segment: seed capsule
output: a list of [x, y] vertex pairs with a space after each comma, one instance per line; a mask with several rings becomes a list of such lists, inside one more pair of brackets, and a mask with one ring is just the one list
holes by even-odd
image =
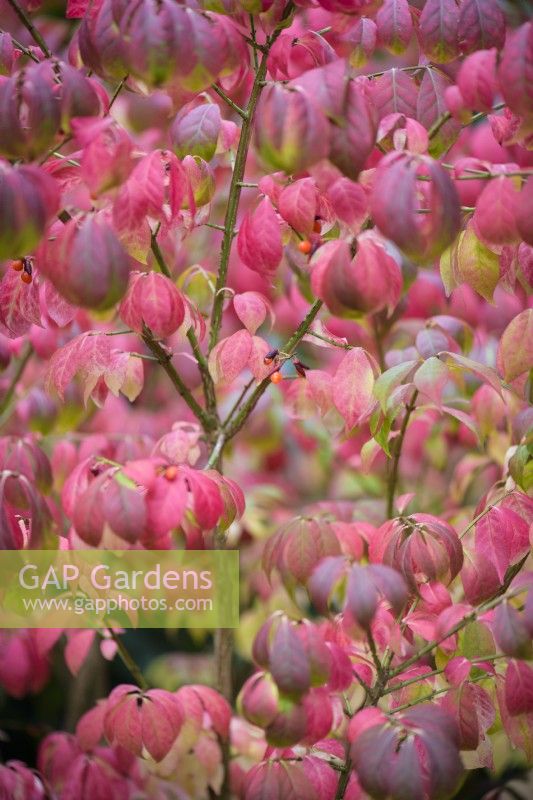
[[264, 356], [263, 363], [268, 366], [268, 365], [272, 364], [277, 357], [279, 353], [279, 349], [274, 349], [270, 351]]

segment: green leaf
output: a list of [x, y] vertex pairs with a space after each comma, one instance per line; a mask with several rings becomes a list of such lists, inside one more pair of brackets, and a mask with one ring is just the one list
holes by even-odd
[[454, 244], [443, 253], [440, 260], [440, 273], [448, 296], [457, 286], [466, 283], [491, 304], [493, 301], [493, 294], [500, 277], [499, 256], [487, 248], [477, 237], [470, 224], [459, 236]]

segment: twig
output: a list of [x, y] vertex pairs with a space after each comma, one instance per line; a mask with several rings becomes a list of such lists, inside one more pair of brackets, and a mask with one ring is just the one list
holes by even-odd
[[154, 231], [151, 231], [151, 249], [160, 270], [165, 276], [172, 279], [172, 275], [165, 260], [159, 245], [157, 238], [161, 225], [159, 222]]
[[404, 440], [411, 415], [415, 408], [419, 391], [415, 390], [406, 408], [399, 435], [394, 448], [393, 459], [388, 482], [387, 491], [387, 518], [389, 519], [393, 516], [394, 506], [394, 500], [398, 477], [399, 464]]
[[205, 467], [206, 471], [208, 469], [216, 468], [218, 464], [221, 457], [222, 453], [225, 443], [225, 436], [223, 432], [221, 432], [218, 437], [215, 445], [211, 452], [211, 453]]
[[30, 18], [26, 14], [26, 13], [19, 5], [16, 0], [6, 0], [19, 18], [22, 23], [26, 28], [36, 43], [47, 57], [51, 58], [52, 54], [42, 36], [33, 24]]
[[239, 407], [243, 399], [255, 381], [253, 376], [244, 386], [239, 396], [232, 407], [228, 414], [224, 423], [224, 427], [227, 427], [230, 422], [236, 411]]
[[121, 639], [112, 628], [107, 628], [108, 631], [111, 637], [116, 644], [118, 652], [124, 664], [138, 685], [142, 690], [146, 690], [150, 687], [140, 668]]
[[[16, 39], [10, 34], [7, 34], [10, 36], [13, 43], [17, 49], [21, 50], [22, 53], [34, 61], [34, 62], [39, 63], [39, 59], [30, 49], [26, 47]], [[4, 34], [8, 32], [4, 31], [6, 30], [0, 29], [0, 33]]]
[[[271, 384], [270, 376], [267, 377], [261, 381], [242, 408], [240, 410], [234, 420], [228, 424], [226, 431], [226, 437], [227, 441], [233, 438], [243, 426], [254, 409], [262, 395]], [[316, 300], [307, 315], [293, 335], [283, 347], [283, 351], [287, 357], [290, 357], [312, 323], [322, 306], [322, 300]]]
[[172, 356], [153, 336], [151, 330], [144, 325], [142, 336], [143, 341], [164, 369], [180, 395], [201, 423], [206, 431], [212, 431], [216, 426], [215, 422], [199, 404], [176, 370], [171, 360]]
[[126, 74], [121, 80], [117, 86], [111, 98], [109, 103], [108, 112], [110, 111], [127, 81], [129, 77], [129, 74]]
[[317, 338], [334, 346], [340, 348], [347, 350], [353, 349], [353, 346], [347, 343], [339, 342], [333, 339], [313, 331], [308, 331], [307, 335]]
[[193, 327], [190, 327], [186, 334], [197, 362], [200, 373], [207, 410], [207, 411], [218, 423], [217, 404], [215, 386], [209, 368], [208, 363], [201, 349]]
[[477, 523], [480, 520], [495, 507], [505, 499], [516, 491], [514, 488], [504, 493], [498, 500], [494, 501], [483, 509], [467, 526], [458, 537], [462, 540], [467, 534]]
[[215, 91], [215, 93], [221, 97], [232, 110], [234, 110], [245, 122], [248, 118], [248, 112], [242, 108], [237, 104], [216, 84], [212, 84], [211, 88]]
[[389, 680], [395, 677], [403, 672], [437, 647], [442, 642], [476, 620], [478, 617], [497, 606], [505, 600], [509, 599], [525, 591], [527, 587], [522, 587], [510, 595], [505, 595], [509, 584], [502, 587], [495, 597], [478, 608], [468, 613], [455, 625], [445, 633], [436, 639], [430, 642], [413, 655], [397, 666], [394, 670], [389, 673]]
[[[225, 288], [237, 214], [242, 187], [239, 185], [243, 180], [252, 131], [254, 114], [263, 88], [267, 70], [267, 63], [268, 53], [272, 45], [278, 37], [282, 28], [278, 27], [268, 39], [266, 48], [258, 67], [245, 113], [241, 130], [230, 187], [224, 223], [224, 233], [216, 285], [215, 298], [212, 309], [209, 346], [209, 353], [217, 343], [222, 319], [224, 294], [220, 290]], [[281, 27], [285, 19], [291, 14], [294, 7], [291, 0], [286, 7], [279, 24]]]
[[14, 396], [18, 384], [33, 353], [33, 349], [30, 343], [27, 345], [19, 360], [9, 386], [4, 396], [0, 401], [0, 416], [7, 410]]

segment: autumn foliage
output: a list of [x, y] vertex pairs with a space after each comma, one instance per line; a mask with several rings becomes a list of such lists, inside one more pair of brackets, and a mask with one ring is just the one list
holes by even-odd
[[[239, 549], [241, 558], [241, 627], [158, 639], [157, 654], [123, 631], [30, 630], [0, 631], [0, 797], [19, 800], [210, 800], [444, 800], [455, 797], [505, 798], [503, 770], [533, 765], [533, 410], [533, 11], [528, 0], [107, 0], [0, 0], [0, 549]], [[42, 730], [33, 719], [32, 695], [46, 703], [69, 674], [70, 686]], [[35, 758], [16, 748], [13, 732], [28, 729], [36, 747]], [[86, 675], [103, 675], [108, 694]]]

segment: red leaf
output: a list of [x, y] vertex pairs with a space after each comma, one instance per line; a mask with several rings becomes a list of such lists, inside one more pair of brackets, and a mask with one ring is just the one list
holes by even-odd
[[454, 0], [427, 0], [420, 16], [419, 31], [420, 43], [425, 55], [430, 59], [438, 63], [442, 63], [452, 60], [459, 54], [458, 37], [459, 10]]
[[529, 116], [533, 107], [533, 23], [527, 22], [515, 30], [509, 30], [499, 64], [498, 75], [501, 92], [510, 109], [517, 115]]
[[176, 117], [172, 125], [170, 133], [173, 149], [180, 158], [189, 155], [198, 156], [207, 161], [211, 160], [215, 154], [218, 139], [221, 127], [221, 116], [219, 107], [214, 103], [205, 103], [190, 109], [182, 109]]
[[484, 0], [481, 4], [480, 0], [462, 0], [459, 9], [458, 37], [461, 50], [468, 53], [481, 49], [495, 47], [499, 50], [503, 45], [505, 40], [506, 22], [504, 14], [498, 0]]
[[67, 0], [67, 6], [66, 15], [67, 19], [74, 19], [83, 18], [86, 12], [89, 5], [90, 0]]
[[[285, 87], [275, 82], [266, 88], [262, 95], [257, 109], [255, 131], [256, 146], [261, 158], [267, 166], [274, 170], [282, 170], [288, 174], [301, 172], [327, 156], [329, 140], [329, 126], [326, 117], [315, 101], [312, 94], [293, 87]], [[320, 73], [322, 68], [309, 71], [306, 75]]]
[[309, 662], [295, 628], [285, 617], [280, 621], [274, 634], [270, 652], [270, 671], [280, 690], [289, 695], [299, 696], [309, 689], [311, 679]]
[[478, 51], [467, 57], [462, 64], [457, 77], [457, 82], [465, 107], [471, 110], [491, 111], [493, 106], [494, 98], [498, 91], [498, 86], [496, 76], [496, 58], [497, 54], [495, 49]]
[[401, 54], [406, 48], [410, 42], [413, 31], [413, 24], [409, 5], [407, 0], [385, 0], [378, 12], [376, 16], [376, 20], [379, 42], [394, 54]]
[[500, 582], [503, 583], [507, 570], [511, 564], [516, 562], [529, 548], [528, 525], [514, 512], [508, 509], [494, 507], [477, 523], [475, 531], [475, 548], [480, 558], [488, 559], [495, 568]]
[[332, 126], [329, 156], [330, 161], [341, 170], [344, 175], [352, 180], [356, 180], [366, 161], [373, 149], [376, 141], [378, 118], [377, 110], [368, 86], [356, 80], [349, 80], [342, 89], [342, 103], [339, 113], [339, 121], [337, 125]]
[[533, 669], [523, 662], [510, 660], [505, 677], [505, 701], [508, 711], [511, 716], [517, 716], [524, 713], [529, 713], [533, 712]]
[[341, 223], [344, 223], [353, 233], [357, 234], [360, 230], [368, 215], [368, 202], [366, 194], [361, 185], [352, 181], [342, 176], [326, 189], [326, 197], [330, 204], [334, 213]]
[[[404, 153], [390, 153], [382, 159], [376, 172], [371, 202], [372, 215], [381, 232], [412, 258], [425, 261], [430, 260], [440, 255], [455, 238], [460, 226], [460, 213], [458, 197], [453, 182], [440, 164], [432, 159], [422, 156], [414, 157]], [[417, 176], [424, 175], [430, 180], [420, 181]], [[426, 213], [418, 213], [419, 208], [423, 208]]]
[[268, 198], [264, 198], [255, 211], [246, 215], [240, 226], [237, 240], [238, 252], [241, 259], [249, 268], [267, 277], [273, 275], [281, 260], [283, 253], [280, 225], [278, 218], [271, 203]]

